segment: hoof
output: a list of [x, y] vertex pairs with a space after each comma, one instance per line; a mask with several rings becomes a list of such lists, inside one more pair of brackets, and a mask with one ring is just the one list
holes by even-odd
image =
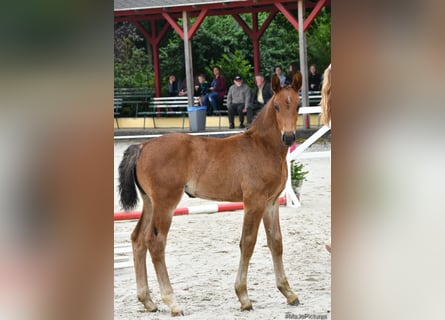
[[328, 241], [325, 243], [325, 247], [328, 252], [331, 253], [331, 241]]
[[158, 310], [157, 306], [153, 303], [146, 303], [148, 304], [144, 304], [145, 309], [149, 312], [157, 312]]
[[253, 310], [253, 307], [250, 301], [249, 303], [241, 306], [241, 311], [249, 311]]
[[184, 314], [182, 310], [181, 311], [177, 311], [173, 312], [172, 310], [171, 315], [173, 317], [184, 316]]
[[299, 300], [297, 296], [295, 296], [295, 297], [288, 300], [288, 304], [293, 306], [297, 306], [301, 304], [300, 303]]

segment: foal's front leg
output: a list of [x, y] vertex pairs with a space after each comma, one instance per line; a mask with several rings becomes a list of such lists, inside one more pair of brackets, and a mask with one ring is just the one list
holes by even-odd
[[296, 294], [291, 289], [285, 274], [282, 257], [283, 248], [282, 241], [282, 237], [279, 219], [279, 204], [277, 200], [274, 205], [270, 204], [267, 208], [263, 217], [263, 221], [267, 238], [267, 243], [272, 255], [277, 287], [286, 298], [289, 305], [299, 305], [299, 300]]
[[242, 234], [240, 242], [240, 247], [241, 253], [240, 262], [235, 284], [235, 290], [241, 305], [241, 310], [252, 310], [252, 304], [248, 296], [247, 289], [247, 275], [250, 258], [251, 258], [256, 242], [259, 225], [263, 214], [264, 208], [257, 205], [249, 204], [245, 202], [245, 211]]

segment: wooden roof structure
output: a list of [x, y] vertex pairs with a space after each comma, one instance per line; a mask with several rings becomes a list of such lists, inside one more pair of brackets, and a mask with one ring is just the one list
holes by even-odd
[[[161, 94], [159, 59], [159, 44], [169, 29], [173, 28], [184, 41], [185, 61], [187, 88], [193, 88], [193, 83], [191, 45], [191, 40], [206, 16], [231, 15], [238, 23], [253, 42], [254, 58], [254, 73], [260, 72], [259, 40], [277, 13], [281, 12], [299, 33], [299, 48], [306, 48], [304, 32], [324, 6], [330, 6], [331, 0], [226, 0], [222, 1], [200, 0], [114, 0], [114, 23], [126, 21], [133, 23], [143, 35], [152, 48], [155, 79], [155, 93], [157, 97]], [[306, 50], [300, 50], [300, 68], [303, 74], [303, 106], [307, 106], [307, 67]], [[252, 13], [252, 27], [248, 26], [239, 14]], [[263, 24], [259, 26], [258, 17], [258, 12], [268, 12], [269, 16]], [[162, 28], [156, 27], [159, 20], [168, 21]], [[149, 21], [149, 30], [142, 25], [140, 21]], [[192, 106], [193, 93], [189, 90], [189, 101]], [[188, 23], [181, 25], [176, 21], [180, 18]], [[190, 18], [195, 18], [193, 24], [190, 23]], [[295, 10], [298, 14], [295, 18]], [[305, 17], [306, 12], [310, 13]]]

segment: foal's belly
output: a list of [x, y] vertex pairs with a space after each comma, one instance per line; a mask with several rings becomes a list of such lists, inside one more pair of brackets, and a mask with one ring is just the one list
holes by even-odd
[[233, 182], [235, 183], [225, 181], [223, 182], [216, 178], [209, 182], [204, 179], [199, 180], [199, 179], [190, 181], [185, 185], [184, 190], [189, 196], [218, 201], [230, 201], [234, 202], [243, 201], [243, 193], [239, 181]]

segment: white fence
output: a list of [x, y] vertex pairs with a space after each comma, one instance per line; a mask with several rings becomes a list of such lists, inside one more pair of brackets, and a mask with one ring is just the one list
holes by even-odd
[[[316, 152], [312, 152], [303, 154], [304, 151], [326, 133], [331, 130], [328, 126], [323, 126], [307, 139], [303, 143], [293, 150], [289, 149], [289, 151], [286, 160], [287, 160], [288, 172], [290, 172], [290, 165], [291, 161], [299, 159], [307, 158], [324, 157], [331, 157], [331, 151]], [[292, 187], [290, 174], [288, 174], [288, 177], [285, 189], [284, 189], [283, 193], [286, 198], [286, 205], [293, 207], [300, 207], [301, 205]], [[301, 107], [299, 110], [299, 114], [303, 114], [316, 113], [321, 114], [321, 106], [315, 107]]]

